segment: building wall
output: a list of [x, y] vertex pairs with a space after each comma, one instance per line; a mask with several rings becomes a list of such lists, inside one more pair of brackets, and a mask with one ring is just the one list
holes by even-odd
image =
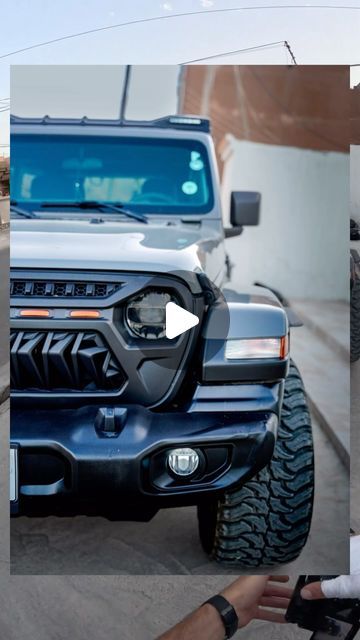
[[3, 224], [9, 222], [9, 198], [7, 197], [0, 197], [0, 224]]
[[0, 195], [8, 195], [9, 191], [9, 183], [10, 167], [9, 158], [0, 158]]
[[[356, 99], [360, 100], [360, 91], [350, 91], [349, 67], [344, 66], [332, 66], [238, 65], [192, 65], [184, 69], [180, 80], [179, 109], [181, 113], [198, 113], [211, 118], [213, 135], [217, 148], [226, 134], [231, 134], [242, 140], [324, 151], [348, 152], [350, 135], [350, 100], [351, 104], [353, 137], [359, 128], [356, 113]], [[218, 161], [222, 172], [221, 156]]]
[[286, 296], [303, 298], [346, 299], [348, 295], [348, 261], [349, 241], [348, 237], [349, 165], [349, 154], [308, 150], [238, 140], [228, 135], [221, 151], [224, 164], [222, 187], [222, 195], [225, 223], [229, 212], [229, 199], [231, 190], [251, 190], [260, 191], [262, 195], [261, 221], [258, 227], [247, 227], [241, 236], [227, 241], [230, 258], [236, 266], [234, 273], [246, 283], [260, 281], [280, 290]]

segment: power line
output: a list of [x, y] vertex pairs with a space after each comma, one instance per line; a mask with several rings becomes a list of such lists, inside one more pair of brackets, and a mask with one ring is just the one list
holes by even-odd
[[290, 55], [294, 65], [297, 65], [297, 62], [294, 54], [290, 45], [288, 41], [285, 41], [284, 44], [286, 49], [289, 53]]
[[191, 64], [197, 62], [214, 59], [219, 57], [223, 57], [248, 52], [256, 50], [260, 50], [270, 48], [274, 48], [280, 46], [284, 46], [286, 41], [279, 41], [275, 42], [256, 46], [235, 50], [229, 51], [195, 59], [194, 59], [180, 63], [180, 64], [185, 65]]
[[255, 6], [243, 6], [231, 8], [215, 9], [210, 9], [155, 16], [147, 18], [141, 18], [111, 25], [91, 29], [84, 31], [66, 35], [31, 45], [0, 55], [0, 59], [2, 59], [34, 49], [46, 46], [71, 39], [82, 37], [91, 34], [133, 25], [165, 20], [169, 20], [182, 17], [211, 14], [228, 13], [232, 12], [264, 10], [295, 10], [304, 9], [345, 10], [356, 11], [360, 10], [360, 6], [320, 5], [294, 4], [289, 6], [279, 5], [271, 5], [265, 6], [261, 5]]

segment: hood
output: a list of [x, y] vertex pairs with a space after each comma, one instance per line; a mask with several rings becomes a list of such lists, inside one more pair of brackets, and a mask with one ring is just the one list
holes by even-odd
[[205, 272], [212, 281], [217, 282], [219, 269], [218, 249], [222, 243], [222, 237], [212, 229], [207, 229], [205, 234], [200, 222], [195, 229], [187, 230], [180, 222], [173, 225], [152, 223], [148, 224], [106, 221], [96, 224], [88, 219], [84, 220], [40, 220], [11, 220], [11, 268], [35, 269], [106, 270], [150, 272], [159, 273], [178, 271]]

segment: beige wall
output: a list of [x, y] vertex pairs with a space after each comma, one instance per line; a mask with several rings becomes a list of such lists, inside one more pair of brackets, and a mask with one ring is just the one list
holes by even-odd
[[9, 222], [9, 198], [7, 197], [0, 197], [0, 223], [3, 224]]
[[223, 149], [224, 165], [222, 188], [222, 197], [225, 222], [229, 209], [230, 190], [253, 190], [262, 193], [262, 202], [260, 223], [258, 227], [246, 227], [242, 235], [227, 241], [230, 258], [234, 265], [234, 288], [257, 281], [263, 282], [277, 289], [290, 298], [346, 300], [348, 295], [348, 276], [349, 162], [349, 155], [345, 153], [316, 151], [238, 140], [232, 136], [228, 136], [228, 147]]
[[350, 153], [350, 209], [351, 215], [356, 221], [360, 223], [360, 145], [352, 145]]

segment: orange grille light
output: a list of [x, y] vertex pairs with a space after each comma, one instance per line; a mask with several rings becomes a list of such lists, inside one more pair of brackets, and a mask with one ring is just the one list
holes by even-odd
[[100, 316], [100, 312], [97, 310], [72, 310], [74, 311], [70, 311], [70, 317], [73, 318], [92, 319], [101, 317]]
[[24, 310], [20, 310], [20, 316], [23, 317], [48, 317], [50, 316], [50, 312], [49, 310], [41, 309], [26, 309]]

